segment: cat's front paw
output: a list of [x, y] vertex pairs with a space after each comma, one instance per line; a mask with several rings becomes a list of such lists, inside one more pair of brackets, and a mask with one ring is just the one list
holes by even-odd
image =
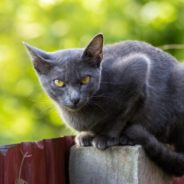
[[111, 137], [101, 136], [95, 136], [93, 140], [92, 141], [92, 145], [97, 148], [103, 150], [107, 148], [112, 146], [119, 145], [119, 140], [118, 136], [117, 138], [112, 137], [111, 139]]
[[135, 124], [133, 125], [132, 125], [126, 129], [125, 130], [123, 133], [120, 138], [120, 144], [123, 145], [132, 145], [130, 146], [137, 144], [145, 144], [145, 143], [149, 137], [149, 134], [147, 130], [139, 124]]
[[120, 145], [125, 146], [131, 146], [135, 145], [132, 140], [129, 139], [126, 135], [122, 135], [120, 138]]
[[91, 146], [92, 145], [92, 141], [94, 137], [94, 136], [95, 135], [90, 132], [82, 132], [80, 133], [75, 137], [75, 141], [78, 147], [79, 146], [84, 146], [82, 147], [87, 146]]

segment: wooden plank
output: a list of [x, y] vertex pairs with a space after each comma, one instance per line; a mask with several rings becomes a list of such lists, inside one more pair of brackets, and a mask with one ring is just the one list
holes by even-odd
[[104, 151], [101, 151], [92, 147], [80, 148], [72, 147], [70, 157], [70, 178], [71, 184], [131, 184], [172, 184], [172, 178], [167, 175], [160, 169], [151, 161], [147, 158], [141, 146], [136, 146], [130, 147], [113, 147], [108, 149]]
[[68, 163], [69, 151], [70, 147], [74, 144], [73, 137], [62, 137], [64, 138], [59, 138], [47, 140], [44, 140], [36, 142], [30, 142], [7, 146], [0, 146], [0, 184], [68, 184]]

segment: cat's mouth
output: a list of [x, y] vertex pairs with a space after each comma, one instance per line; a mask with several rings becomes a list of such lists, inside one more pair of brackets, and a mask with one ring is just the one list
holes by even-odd
[[68, 110], [71, 111], [75, 112], [73, 111], [78, 111], [82, 109], [85, 105], [84, 103], [80, 103], [78, 104], [67, 105], [63, 106]]
[[90, 98], [89, 97], [87, 98], [83, 99], [85, 98], [82, 99], [84, 100], [80, 99], [76, 102], [77, 101], [70, 101], [72, 100], [68, 101], [65, 102], [63, 101], [61, 99], [59, 104], [67, 110], [69, 111], [73, 111], [72, 112], [81, 110], [82, 108], [88, 104]]
[[72, 106], [65, 106], [65, 107], [68, 111], [72, 111], [72, 112], [81, 110], [83, 106], [82, 107]]

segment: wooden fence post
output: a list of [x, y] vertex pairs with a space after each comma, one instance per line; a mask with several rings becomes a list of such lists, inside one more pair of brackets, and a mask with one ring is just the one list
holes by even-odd
[[147, 158], [141, 146], [125, 147], [113, 147], [108, 149], [104, 151], [99, 150], [92, 147], [79, 148], [72, 146], [70, 154], [70, 164], [69, 168], [70, 178], [70, 184], [172, 184], [172, 178], [168, 176], [162, 171], [151, 161]]

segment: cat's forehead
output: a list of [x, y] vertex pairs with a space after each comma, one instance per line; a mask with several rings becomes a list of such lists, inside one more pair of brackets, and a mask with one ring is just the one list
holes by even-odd
[[74, 61], [69, 61], [65, 62], [62, 64], [58, 64], [53, 67], [49, 74], [51, 78], [59, 78], [66, 81], [66, 82], [70, 82], [74, 81], [74, 82], [78, 79], [87, 74], [90, 70], [91, 69], [84, 67], [86, 66], [81, 63], [73, 60]]
[[67, 49], [65, 50], [60, 50], [54, 53], [53, 52], [54, 57], [57, 61], [59, 63], [63, 64], [69, 62], [75, 61], [79, 61], [80, 60], [83, 53], [83, 50], [85, 49]]
[[52, 77], [55, 76], [53, 77], [59, 76], [67, 78], [71, 78], [75, 77], [75, 78], [79, 76], [83, 73], [88, 71], [89, 69], [88, 65], [85, 64], [81, 57], [83, 53], [83, 49], [71, 49], [69, 50], [62, 50], [55, 53], [55, 57], [54, 57], [56, 61], [54, 66], [51, 72]]

